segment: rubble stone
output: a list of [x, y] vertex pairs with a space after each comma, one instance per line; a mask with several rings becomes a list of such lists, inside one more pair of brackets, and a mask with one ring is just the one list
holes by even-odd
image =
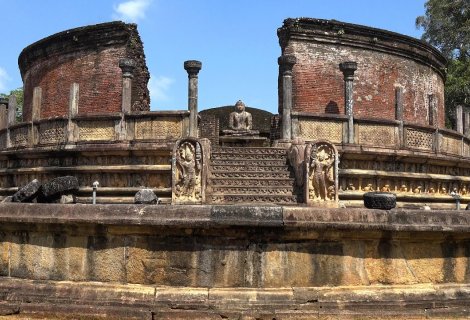
[[40, 182], [36, 179], [34, 179], [26, 185], [18, 190], [12, 197], [12, 201], [10, 202], [29, 202], [37, 196], [41, 186]]
[[41, 186], [40, 191], [38, 197], [38, 202], [54, 202], [59, 199], [62, 195], [67, 194], [73, 194], [78, 191], [79, 186], [77, 178], [72, 176], [61, 176], [63, 177], [58, 177], [49, 181]]
[[134, 203], [137, 204], [157, 204], [158, 202], [158, 198], [154, 192], [150, 189], [141, 189], [135, 194]]

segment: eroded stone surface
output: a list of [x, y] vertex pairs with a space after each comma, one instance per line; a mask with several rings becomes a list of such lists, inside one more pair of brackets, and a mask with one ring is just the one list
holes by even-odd
[[154, 190], [148, 189], [141, 189], [135, 194], [134, 201], [135, 204], [157, 204], [158, 202], [158, 198], [153, 191]]
[[73, 176], [61, 176], [63, 177], [58, 177], [47, 182], [42, 185], [39, 192], [38, 198], [38, 202], [52, 202], [58, 200], [62, 195], [67, 194], [73, 194], [78, 191], [79, 186], [78, 179]]
[[35, 198], [37, 195], [39, 191], [41, 186], [40, 182], [36, 179], [34, 179], [26, 185], [18, 190], [12, 197], [12, 202], [28, 202]]

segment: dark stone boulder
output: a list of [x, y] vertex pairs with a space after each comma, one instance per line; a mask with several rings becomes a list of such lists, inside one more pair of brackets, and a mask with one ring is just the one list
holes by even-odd
[[18, 190], [12, 197], [12, 202], [29, 202], [33, 200], [38, 194], [41, 186], [40, 182], [36, 179], [34, 179], [26, 185]]
[[388, 210], [392, 209], [396, 207], [396, 196], [394, 193], [384, 192], [368, 192], [363, 194], [364, 204], [365, 207], [371, 209], [377, 209]]
[[134, 203], [137, 204], [156, 204], [159, 202], [158, 198], [154, 192], [150, 189], [141, 189], [135, 194]]
[[51, 180], [43, 184], [40, 189], [38, 196], [38, 202], [46, 203], [51, 202], [55, 202], [60, 199], [62, 195], [70, 195], [74, 194], [78, 191], [79, 187], [78, 178], [71, 176], [62, 176]]

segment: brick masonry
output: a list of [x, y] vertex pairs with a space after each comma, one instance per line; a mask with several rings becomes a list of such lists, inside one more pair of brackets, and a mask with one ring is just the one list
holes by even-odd
[[42, 91], [40, 118], [47, 118], [59, 116], [67, 116], [71, 83], [79, 83], [79, 97], [78, 114], [117, 112], [121, 111], [122, 71], [119, 67], [119, 59], [124, 58], [130, 58], [136, 61], [132, 90], [132, 110], [141, 111], [149, 110], [149, 95], [147, 87], [149, 75], [145, 62], [145, 57], [142, 44], [135, 25], [118, 22], [109, 23], [79, 28], [62, 32], [39, 41], [25, 48], [19, 58], [20, 69], [24, 83], [25, 95], [23, 115], [25, 121], [31, 121], [33, 93], [34, 87], [41, 87]]
[[395, 119], [395, 87], [403, 87], [404, 120], [416, 124], [429, 125], [429, 95], [433, 94], [437, 97], [438, 123], [440, 127], [444, 127], [444, 84], [443, 73], [435, 69], [444, 66], [440, 54], [432, 48], [417, 40], [382, 30], [330, 21], [313, 19], [297, 19], [295, 20], [286, 20], [279, 32], [281, 46], [284, 54], [294, 54], [298, 61], [293, 70], [293, 110], [303, 112], [344, 114], [344, 86], [343, 75], [339, 68], [339, 63], [347, 61], [356, 61], [358, 66], [355, 76], [354, 87], [354, 116], [365, 118]]

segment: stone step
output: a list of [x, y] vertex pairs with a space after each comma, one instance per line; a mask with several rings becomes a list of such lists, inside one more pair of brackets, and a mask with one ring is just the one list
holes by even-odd
[[245, 186], [250, 187], [254, 186], [267, 187], [292, 187], [295, 183], [293, 178], [259, 178], [255, 179], [249, 178], [235, 178], [237, 179], [229, 178], [215, 178], [213, 177], [209, 179], [208, 185], [213, 186]]
[[287, 165], [277, 166], [264, 165], [254, 166], [250, 166], [236, 165], [238, 166], [232, 165], [211, 165], [210, 169], [212, 173], [213, 172], [260, 172], [258, 173], [265, 172], [289, 172], [289, 168]]
[[287, 160], [285, 159], [261, 159], [257, 160], [249, 159], [240, 159], [236, 160], [230, 159], [212, 159], [211, 161], [211, 165], [225, 165], [230, 166], [234, 165], [235, 166], [239, 165], [248, 166], [258, 166], [262, 165], [277, 166], [283, 166], [287, 165]]
[[224, 153], [241, 154], [239, 153], [248, 154], [283, 154], [283, 155], [287, 154], [287, 150], [283, 148], [260, 147], [217, 147], [212, 149], [212, 153]]
[[211, 186], [212, 194], [221, 194], [226, 195], [226, 194], [249, 195], [277, 195], [292, 196], [294, 193], [293, 187], [289, 186], [285, 187], [271, 186], [268, 188], [261, 186]]
[[209, 178], [211, 179], [215, 178], [238, 179], [244, 178], [253, 179], [280, 179], [291, 178], [291, 173], [288, 171], [267, 172], [251, 171], [244, 171], [236, 172], [228, 170], [226, 171], [211, 171]]
[[214, 160], [269, 160], [282, 160], [286, 161], [286, 155], [284, 154], [255, 154], [247, 153], [243, 154], [223, 153], [211, 153], [211, 159]]
[[286, 195], [259, 195], [237, 194], [218, 194], [216, 193], [211, 195], [211, 199], [212, 203], [240, 204], [247, 203], [252, 203], [275, 204], [297, 204], [297, 195], [284, 196]]

